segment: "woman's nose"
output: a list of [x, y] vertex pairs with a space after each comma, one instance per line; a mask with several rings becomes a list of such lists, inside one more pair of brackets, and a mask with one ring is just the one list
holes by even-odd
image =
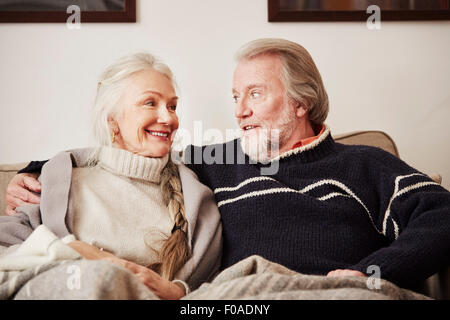
[[158, 117], [157, 121], [158, 123], [167, 124], [171, 124], [172, 120], [172, 118], [168, 110], [164, 107], [160, 107], [158, 111]]

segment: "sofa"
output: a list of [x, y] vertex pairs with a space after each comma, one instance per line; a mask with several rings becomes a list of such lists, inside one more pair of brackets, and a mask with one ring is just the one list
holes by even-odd
[[[367, 145], [381, 148], [389, 152], [398, 157], [400, 157], [396, 144], [389, 135], [381, 131], [358, 131], [332, 136], [339, 143], [354, 145]], [[447, 267], [429, 278], [424, 282], [422, 288], [419, 288], [418, 291], [434, 299], [450, 299], [450, 267]], [[0, 215], [4, 215], [6, 205], [5, 197], [7, 185], [16, 172], [27, 165], [27, 163], [17, 163], [15, 164], [6, 164], [0, 165]], [[438, 174], [429, 175], [435, 182], [440, 183], [442, 182], [442, 177]]]

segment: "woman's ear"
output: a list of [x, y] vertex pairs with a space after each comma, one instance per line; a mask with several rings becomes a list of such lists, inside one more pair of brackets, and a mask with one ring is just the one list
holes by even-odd
[[110, 117], [108, 117], [108, 124], [111, 131], [111, 133], [113, 133], [117, 135], [120, 132], [118, 123], [117, 122], [114, 118]]
[[108, 126], [109, 124], [111, 142], [116, 146], [123, 148], [123, 142], [122, 138], [120, 134], [120, 128], [118, 123], [117, 120], [111, 117], [108, 117]]

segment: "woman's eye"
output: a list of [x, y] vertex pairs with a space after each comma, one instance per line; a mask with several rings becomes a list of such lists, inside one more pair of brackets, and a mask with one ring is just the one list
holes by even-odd
[[258, 92], [252, 92], [251, 95], [252, 98], [256, 98], [260, 97], [261, 94]]
[[233, 94], [232, 98], [235, 103], [237, 103], [238, 99], [238, 96], [234, 95]]
[[147, 101], [144, 103], [144, 105], [149, 106], [155, 106], [155, 102], [151, 100]]
[[171, 111], [176, 111], [177, 107], [176, 105], [173, 105], [168, 107]]

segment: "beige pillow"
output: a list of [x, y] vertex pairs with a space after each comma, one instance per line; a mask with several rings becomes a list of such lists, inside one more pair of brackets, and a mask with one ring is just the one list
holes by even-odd
[[1, 165], [0, 166], [0, 215], [4, 215], [5, 214], [6, 204], [5, 195], [6, 197], [6, 189], [9, 183], [9, 182], [12, 178], [17, 172], [19, 170], [25, 167], [28, 163], [17, 163], [19, 164]]

